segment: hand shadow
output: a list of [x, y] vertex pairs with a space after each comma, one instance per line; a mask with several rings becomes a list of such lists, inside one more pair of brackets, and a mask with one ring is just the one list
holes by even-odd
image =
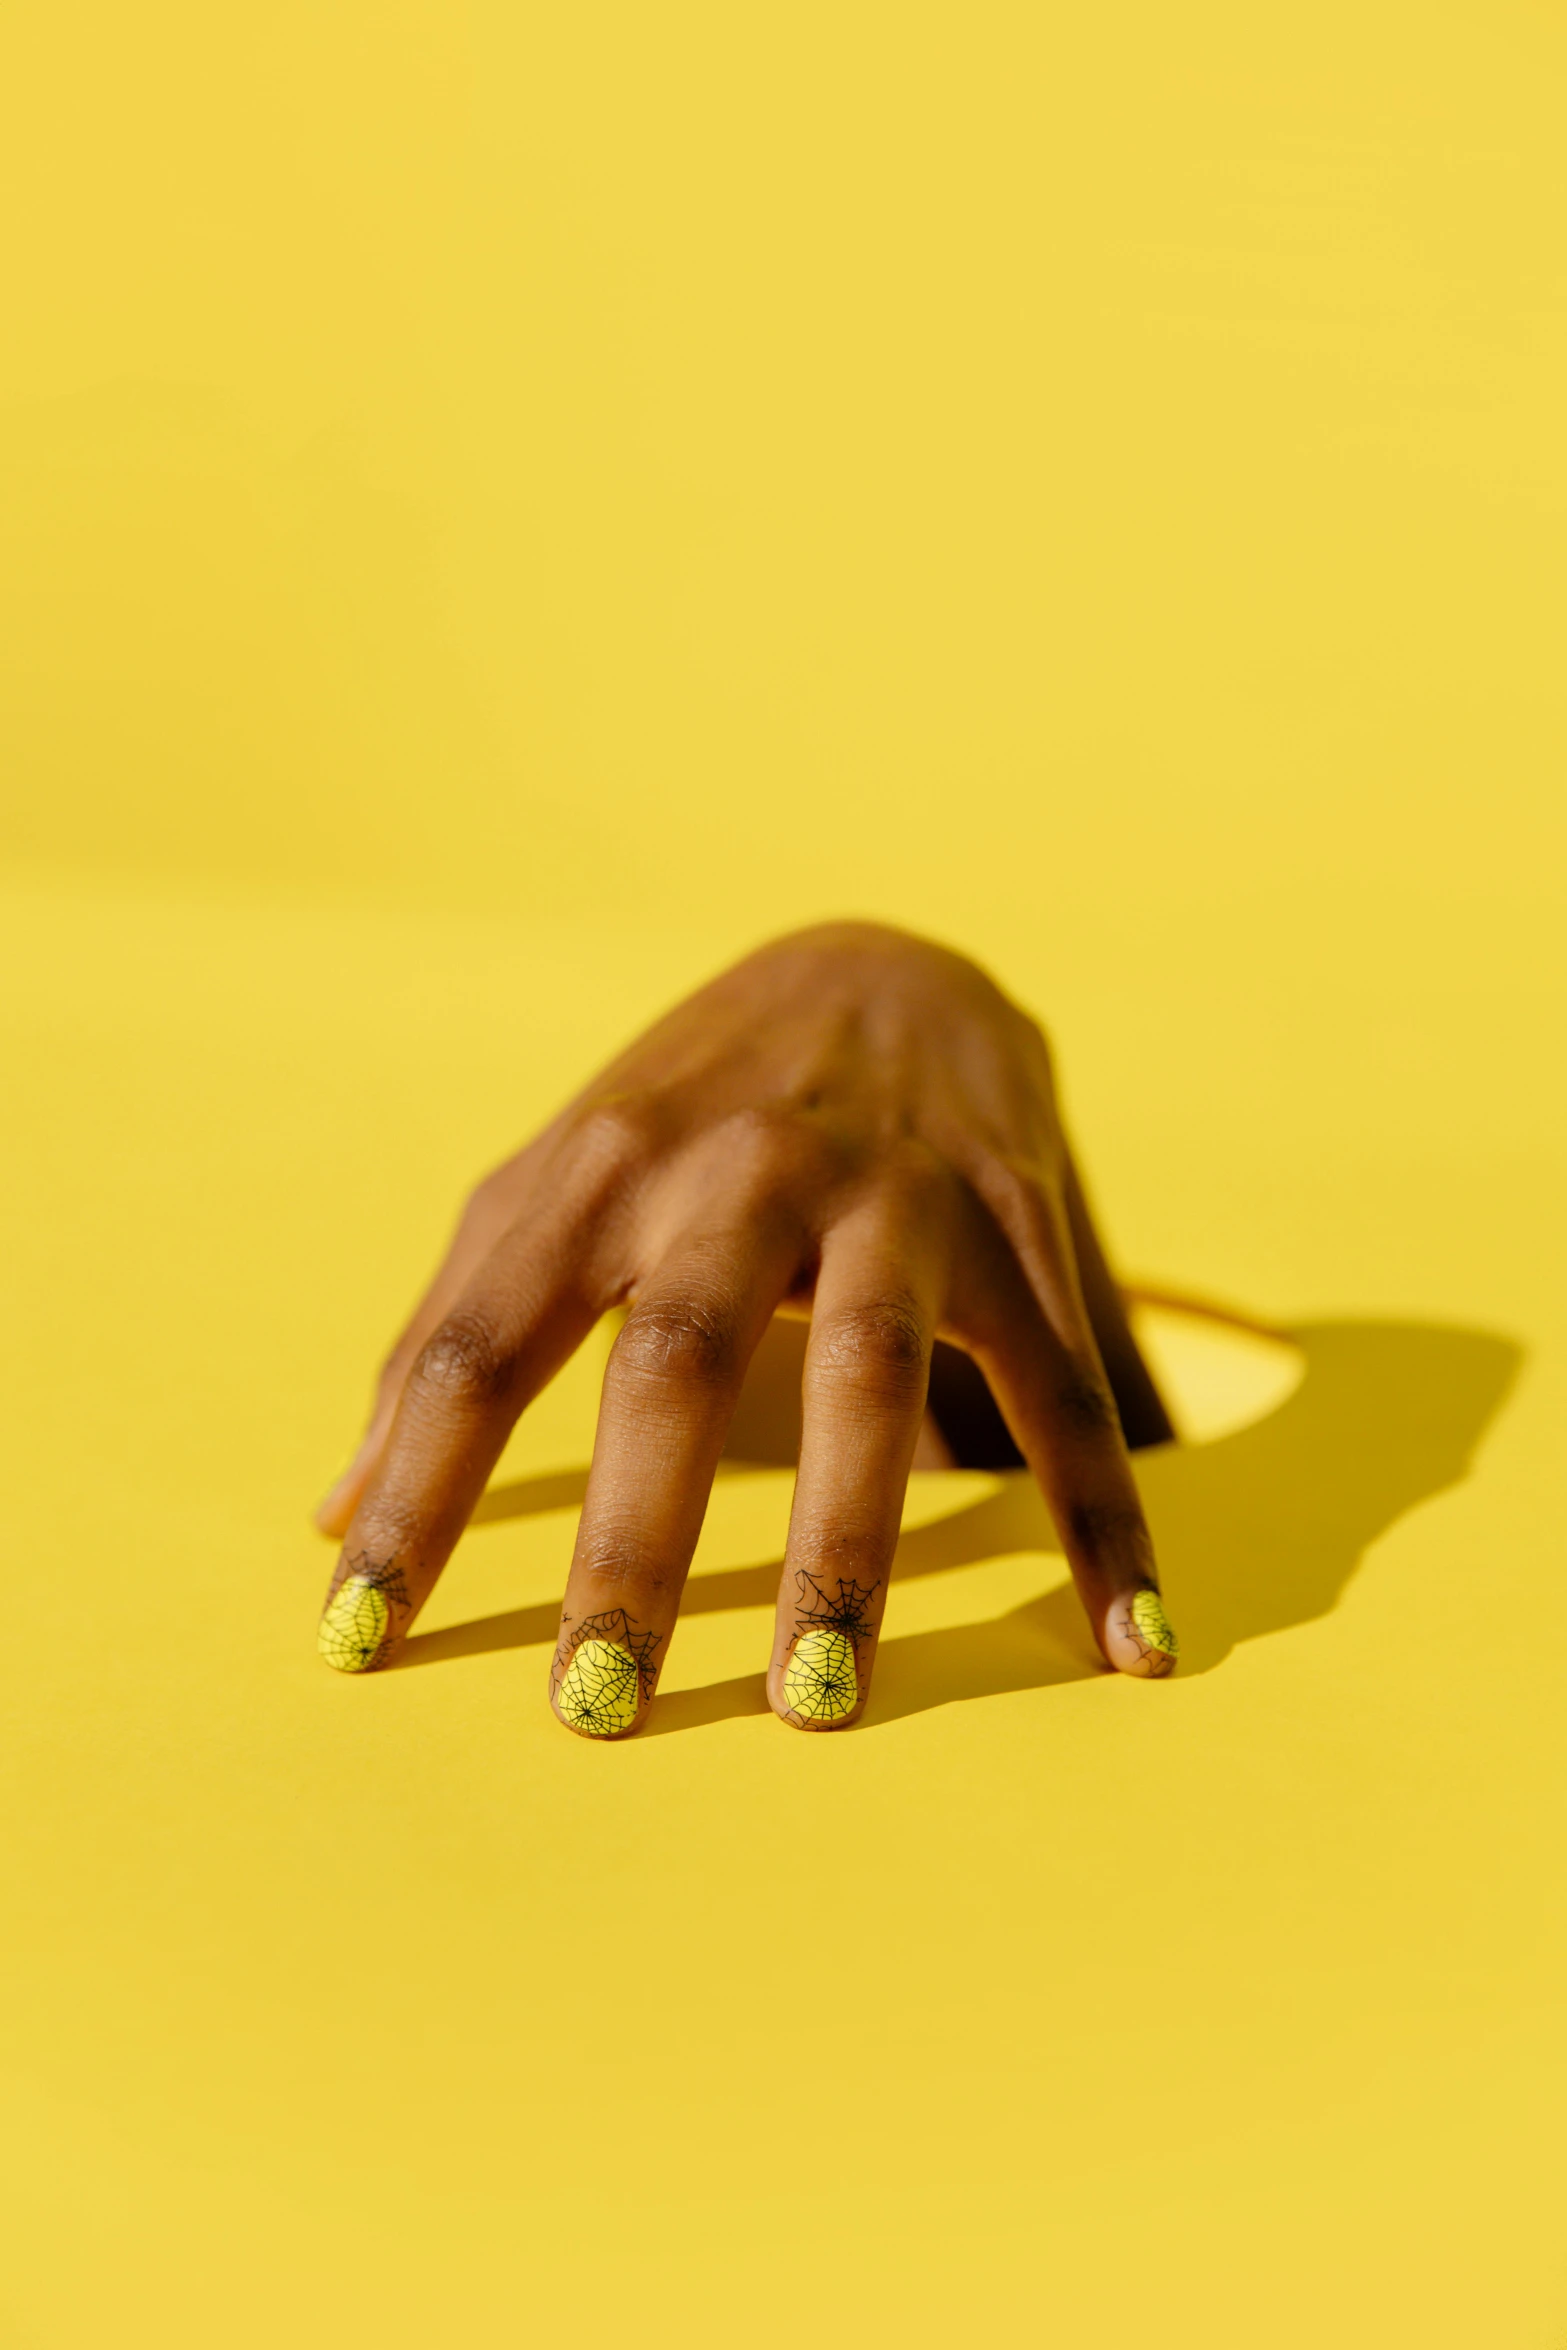
[[[1522, 1351], [1504, 1337], [1442, 1325], [1344, 1322], [1304, 1325], [1290, 1333], [1306, 1359], [1303, 1379], [1276, 1411], [1212, 1443], [1165, 1445], [1134, 1458], [1166, 1596], [1181, 1639], [1180, 1673], [1188, 1678], [1221, 1664], [1237, 1643], [1311, 1621], [1333, 1610], [1370, 1544], [1413, 1507], [1466, 1477], [1476, 1445], [1515, 1377]], [[881, 1647], [866, 1725], [944, 1703], [1089, 1676], [1105, 1669], [1070, 1582], [987, 1623], [890, 1640]], [[1019, 1471], [990, 1499], [903, 1537], [893, 1574], [932, 1572], [1008, 1552], [1060, 1550], [1038, 1489]]]
[[[1304, 1325], [1292, 1333], [1305, 1358], [1305, 1377], [1275, 1412], [1212, 1443], [1167, 1445], [1135, 1456], [1165, 1591], [1182, 1637], [1181, 1674], [1209, 1672], [1238, 1644], [1330, 1613], [1370, 1545], [1408, 1510], [1461, 1480], [1522, 1359], [1517, 1344], [1493, 1334], [1431, 1323], [1335, 1322]], [[1070, 1583], [993, 1619], [883, 1640], [864, 1729], [948, 1703], [1091, 1677], [1104, 1669]], [[902, 1536], [892, 1573], [898, 1581], [1022, 1552], [1056, 1553], [1060, 1547], [1039, 1492], [1025, 1472], [1007, 1472], [991, 1495]], [[506, 1648], [554, 1642], [559, 1607], [548, 1603], [410, 1637], [399, 1662], [404, 1667]], [[643, 1736], [766, 1710], [761, 1673], [659, 1698]], [[697, 1577], [686, 1587], [683, 1614], [773, 1604], [783, 1562], [774, 1560]], [[573, 1471], [494, 1490], [480, 1505], [475, 1522], [527, 1515], [580, 1501], [586, 1472]]]

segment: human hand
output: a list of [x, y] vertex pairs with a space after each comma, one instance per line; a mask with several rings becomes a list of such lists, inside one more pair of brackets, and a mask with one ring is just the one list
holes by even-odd
[[786, 936], [736, 965], [658, 1022], [469, 1199], [447, 1259], [386, 1364], [365, 1443], [317, 1516], [344, 1543], [322, 1620], [321, 1653], [345, 1671], [388, 1664], [460, 1536], [517, 1418], [610, 1307], [630, 1301], [611, 1355], [550, 1685], [556, 1714], [581, 1734], [614, 1738], [637, 1728], [650, 1702], [747, 1364], [777, 1310], [809, 1315], [800, 1457], [767, 1688], [774, 1711], [802, 1730], [847, 1727], [865, 1707], [909, 1469], [921, 1431], [934, 1343], [951, 1342], [977, 1363], [1050, 1507], [1088, 1618], [1108, 1663], [1126, 1674], [1161, 1677], [1176, 1658], [1125, 1443], [1171, 1434], [1100, 1251], [1062, 1129], [1044, 1037], [976, 965], [927, 941], [876, 925], [841, 923]]

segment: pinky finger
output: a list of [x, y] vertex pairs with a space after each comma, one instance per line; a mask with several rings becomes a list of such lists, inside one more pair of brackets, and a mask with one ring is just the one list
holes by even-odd
[[1022, 1454], [1040, 1485], [1055, 1520], [1082, 1604], [1107, 1662], [1121, 1673], [1160, 1679], [1175, 1670], [1178, 1641], [1164, 1609], [1150, 1536], [1112, 1396], [1091, 1337], [1075, 1352], [1063, 1346], [1031, 1298], [1014, 1298], [972, 1344]]

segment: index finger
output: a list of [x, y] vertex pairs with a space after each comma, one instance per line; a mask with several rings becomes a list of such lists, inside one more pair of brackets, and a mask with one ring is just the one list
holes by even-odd
[[593, 1328], [602, 1304], [569, 1224], [567, 1230], [532, 1227], [505, 1236], [422, 1346], [402, 1388], [388, 1435], [349, 1524], [320, 1625], [319, 1653], [339, 1670], [359, 1672], [384, 1665], [434, 1586], [521, 1412]]
[[369, 1420], [351, 1460], [316, 1507], [313, 1520], [322, 1533], [343, 1538], [390, 1431], [405, 1381], [418, 1355], [452, 1309], [505, 1228], [508, 1214], [488, 1188], [482, 1184], [468, 1200], [446, 1255], [388, 1355], [379, 1374]]

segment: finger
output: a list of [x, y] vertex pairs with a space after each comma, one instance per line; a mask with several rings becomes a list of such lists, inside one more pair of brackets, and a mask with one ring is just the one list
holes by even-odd
[[358, 1505], [391, 1428], [406, 1378], [419, 1354], [457, 1302], [513, 1217], [493, 1186], [481, 1185], [466, 1205], [448, 1252], [382, 1367], [368, 1424], [352, 1459], [314, 1511], [314, 1523], [322, 1533], [341, 1540]]
[[1122, 1290], [1108, 1264], [1076, 1166], [1069, 1152], [1065, 1168], [1065, 1200], [1071, 1240], [1085, 1303], [1099, 1352], [1114, 1395], [1122, 1430], [1129, 1448], [1133, 1451], [1173, 1440], [1176, 1430], [1130, 1325]]
[[630, 1309], [607, 1366], [593, 1458], [551, 1674], [551, 1700], [562, 1723], [586, 1737], [617, 1738], [638, 1727], [651, 1700], [745, 1368], [799, 1262], [805, 1236], [792, 1216], [768, 1207], [747, 1218], [729, 1206], [723, 1228], [681, 1234]]
[[867, 1699], [909, 1471], [923, 1419], [946, 1252], [937, 1215], [884, 1196], [855, 1208], [829, 1232], [823, 1248], [805, 1365], [802, 1447], [776, 1622], [768, 1691], [773, 1709], [793, 1727], [810, 1731], [843, 1729], [859, 1717]]
[[435, 1583], [520, 1413], [581, 1342], [598, 1318], [602, 1301], [594, 1267], [578, 1245], [573, 1216], [564, 1213], [555, 1221], [507, 1234], [420, 1349], [405, 1380], [389, 1433], [349, 1525], [322, 1619], [319, 1649], [328, 1662], [346, 1671], [365, 1671], [385, 1665]]
[[532, 1218], [546, 1224], [566, 1201], [568, 1221], [574, 1203], [581, 1233], [610, 1220], [617, 1194], [640, 1167], [648, 1138], [647, 1123], [634, 1103], [618, 1100], [578, 1100], [559, 1115], [526, 1149], [483, 1180], [468, 1199], [447, 1256], [382, 1368], [369, 1426], [351, 1463], [317, 1508], [316, 1522], [322, 1531], [341, 1538], [361, 1499], [390, 1434], [405, 1383], [423, 1348], [441, 1327], [503, 1235]]
[[[1045, 1494], [1086, 1613], [1106, 1659], [1117, 1670], [1142, 1677], [1161, 1678], [1174, 1669], [1178, 1641], [1163, 1609], [1150, 1537], [1113, 1398], [1086, 1313], [1068, 1317], [1064, 1338], [1013, 1269], [991, 1261], [966, 1284], [967, 1323], [957, 1331], [981, 1365], [1020, 1450]], [[1056, 1295], [1069, 1298], [1076, 1282], [1069, 1263], [1056, 1274]]]

